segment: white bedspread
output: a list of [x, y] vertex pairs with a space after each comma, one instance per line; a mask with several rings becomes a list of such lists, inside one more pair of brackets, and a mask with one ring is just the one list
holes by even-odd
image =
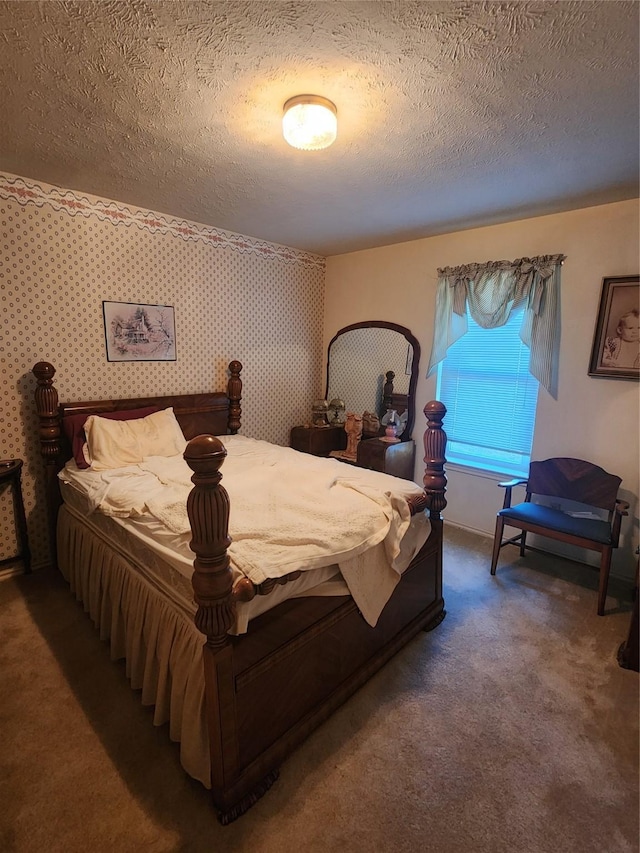
[[[428, 535], [429, 523], [423, 518], [423, 534], [412, 538], [412, 549], [402, 549], [402, 538], [410, 523], [410, 512], [405, 498], [422, 490], [415, 483], [313, 456], [242, 436], [223, 436], [228, 455], [222, 467], [222, 484], [229, 494], [231, 506], [229, 532], [233, 542], [228, 551], [233, 564], [256, 584], [298, 570], [307, 570], [337, 563], [354, 599], [369, 624], [375, 624], [398, 579]], [[148, 511], [177, 534], [188, 535], [190, 528], [185, 506], [193, 474], [181, 456], [171, 457], [148, 457], [139, 465], [99, 472], [80, 472], [95, 509], [108, 515], [135, 517]]]

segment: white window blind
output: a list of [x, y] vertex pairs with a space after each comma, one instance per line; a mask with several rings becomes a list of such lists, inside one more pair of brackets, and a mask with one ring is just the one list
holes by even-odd
[[480, 328], [468, 314], [468, 332], [449, 348], [445, 359], [439, 365], [436, 396], [448, 407], [444, 426], [448, 436], [447, 459], [455, 463], [514, 476], [525, 476], [528, 472], [532, 443], [539, 383], [528, 371], [530, 351], [520, 340], [519, 333], [522, 323], [522, 311], [513, 312], [505, 326], [491, 329]]

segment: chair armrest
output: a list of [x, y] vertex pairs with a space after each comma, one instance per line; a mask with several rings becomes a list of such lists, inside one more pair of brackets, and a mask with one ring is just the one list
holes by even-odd
[[511, 507], [511, 502], [512, 488], [519, 485], [526, 485], [528, 481], [527, 479], [522, 479], [516, 478], [509, 481], [499, 482], [498, 486], [505, 489], [505, 493], [503, 505], [503, 509]]
[[629, 502], [619, 499], [616, 500], [615, 512], [623, 517], [628, 515], [627, 509], [628, 510], [630, 505]]
[[629, 503], [623, 500], [617, 500], [614, 509], [613, 523], [612, 528], [612, 546], [618, 548], [622, 517], [625, 516], [629, 516], [627, 510], [629, 506]]

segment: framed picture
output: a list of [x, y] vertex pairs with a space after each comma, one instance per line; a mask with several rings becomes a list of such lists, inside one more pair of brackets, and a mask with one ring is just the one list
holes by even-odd
[[176, 342], [174, 309], [170, 306], [135, 303], [102, 301], [107, 360], [111, 362], [134, 361], [176, 361]]
[[622, 379], [640, 379], [640, 345], [639, 340], [640, 276], [604, 277], [588, 375]]

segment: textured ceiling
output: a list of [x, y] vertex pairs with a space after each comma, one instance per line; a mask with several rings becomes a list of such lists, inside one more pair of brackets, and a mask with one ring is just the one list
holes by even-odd
[[[384, 2], [171, 2], [148, 0], [51, 2], [0, 2], [0, 85], [3, 120], [0, 124], [0, 170], [325, 255], [637, 196], [639, 149], [639, 4], [635, 2]], [[338, 105], [338, 142], [322, 152], [301, 152], [287, 146], [281, 135], [282, 104], [300, 92], [325, 95]]]

